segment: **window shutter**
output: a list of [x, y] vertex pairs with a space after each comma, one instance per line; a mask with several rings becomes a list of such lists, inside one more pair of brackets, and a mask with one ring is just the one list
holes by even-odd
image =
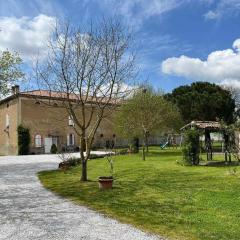
[[73, 117], [71, 116], [72, 125], [74, 128], [75, 124], [73, 120]]
[[41, 135], [37, 134], [35, 137], [35, 147], [41, 147], [42, 145], [42, 139]]
[[75, 136], [76, 135], [72, 134], [72, 145], [75, 145]]
[[67, 138], [67, 146], [69, 146], [70, 142], [70, 135], [68, 133]]
[[10, 115], [6, 114], [6, 127], [9, 127], [9, 116]]
[[74, 126], [75, 125], [73, 120], [71, 115], [70, 117], [69, 115], [68, 122], [69, 127], [70, 126]]

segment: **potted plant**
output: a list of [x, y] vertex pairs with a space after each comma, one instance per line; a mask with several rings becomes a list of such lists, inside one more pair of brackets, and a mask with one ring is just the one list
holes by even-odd
[[113, 177], [113, 167], [114, 167], [113, 165], [114, 163], [110, 152], [110, 154], [106, 156], [108, 163], [110, 167], [110, 176], [103, 176], [99, 177], [98, 182], [99, 180], [99, 188], [104, 190], [107, 189], [112, 189], [113, 185], [114, 178]]

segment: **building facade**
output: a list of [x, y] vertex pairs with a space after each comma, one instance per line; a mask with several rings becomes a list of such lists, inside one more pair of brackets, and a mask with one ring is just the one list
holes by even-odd
[[[19, 87], [15, 86], [12, 90], [12, 95], [0, 101], [0, 155], [18, 155], [18, 136], [17, 129], [19, 125], [21, 125], [29, 129], [31, 141], [30, 146], [30, 154], [35, 154], [50, 153], [52, 144], [56, 145], [59, 151], [78, 151], [80, 143], [79, 141], [79, 137], [76, 133], [74, 123], [64, 107], [61, 107], [61, 102], [55, 96], [54, 101], [54, 105], [48, 105], [49, 98], [53, 98], [54, 97], [47, 95], [45, 91], [44, 94], [39, 94], [39, 91], [19, 92]], [[102, 122], [97, 131], [94, 141], [93, 147], [98, 148], [105, 148], [105, 146], [116, 142], [116, 136], [113, 130], [113, 124], [111, 119], [105, 118]]]

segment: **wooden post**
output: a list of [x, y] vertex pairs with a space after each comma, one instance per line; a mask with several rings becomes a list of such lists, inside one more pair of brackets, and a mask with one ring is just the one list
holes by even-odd
[[205, 143], [207, 154], [207, 161], [213, 160], [212, 159], [212, 147], [211, 142], [210, 131], [205, 129]]

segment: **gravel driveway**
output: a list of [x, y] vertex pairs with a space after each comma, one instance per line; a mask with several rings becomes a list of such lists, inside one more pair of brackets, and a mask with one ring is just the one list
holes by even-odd
[[73, 203], [56, 196], [42, 187], [36, 175], [38, 171], [50, 169], [56, 169], [59, 162], [59, 157], [52, 155], [33, 155], [31, 156], [16, 156], [0, 157], [0, 239], [13, 240], [32, 240], [37, 239], [46, 240], [51, 239], [68, 240], [116, 240], [158, 240], [163, 238], [151, 236], [126, 224], [122, 224], [115, 220], [107, 218], [100, 214], [85, 207], [76, 205]]

